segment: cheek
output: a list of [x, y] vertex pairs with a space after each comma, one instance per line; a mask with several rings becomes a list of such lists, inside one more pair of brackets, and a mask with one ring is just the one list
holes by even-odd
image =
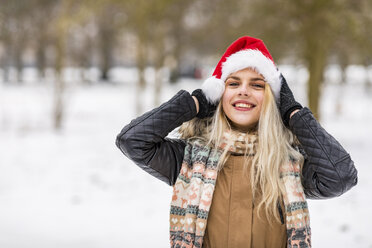
[[230, 95], [229, 91], [225, 91], [222, 97], [222, 103], [223, 107], [227, 107], [229, 104], [231, 97], [231, 93]]
[[256, 97], [257, 102], [260, 108], [261, 108], [264, 101], [264, 93], [259, 93], [261, 94], [257, 94]]

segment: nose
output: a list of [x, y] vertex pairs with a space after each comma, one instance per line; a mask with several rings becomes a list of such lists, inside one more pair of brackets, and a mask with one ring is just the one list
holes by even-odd
[[240, 88], [239, 86], [239, 90], [238, 94], [240, 95], [247, 96], [250, 94], [250, 90], [247, 84], [241, 84]]

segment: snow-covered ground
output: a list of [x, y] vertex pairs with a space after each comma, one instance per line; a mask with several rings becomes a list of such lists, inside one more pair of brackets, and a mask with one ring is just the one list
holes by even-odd
[[[66, 117], [63, 130], [57, 132], [52, 129], [51, 113], [52, 93], [50, 87], [29, 83], [24, 86], [15, 86], [0, 84], [0, 247], [9, 248], [105, 248], [128, 247], [169, 247], [168, 236], [168, 214], [172, 188], [145, 173], [119, 152], [115, 144], [115, 139], [121, 128], [135, 117], [134, 108], [134, 83], [127, 82], [122, 84], [84, 86], [71, 84], [66, 93]], [[372, 248], [372, 233], [368, 225], [372, 220], [372, 165], [368, 158], [372, 150], [372, 94], [367, 92], [360, 83], [353, 83], [342, 88], [334, 84], [324, 87], [321, 103], [322, 125], [350, 152], [359, 172], [359, 183], [355, 188], [337, 199], [313, 201], [309, 201], [313, 236], [313, 247], [359, 247]], [[168, 99], [180, 89], [192, 90], [200, 85], [200, 81], [185, 80], [179, 84], [173, 85], [166, 84], [162, 96], [163, 101]], [[306, 102], [304, 83], [291, 85], [297, 99], [302, 103]], [[148, 87], [143, 100], [147, 110], [151, 108], [152, 88]], [[342, 105], [341, 115], [335, 115], [335, 103], [339, 99]]]

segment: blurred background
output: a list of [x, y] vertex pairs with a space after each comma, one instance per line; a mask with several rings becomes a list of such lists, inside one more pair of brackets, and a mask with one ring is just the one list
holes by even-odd
[[372, 168], [368, 155], [372, 152], [372, 1], [368, 0], [272, 0], [268, 1], [256, 0], [120, 0], [0, 0], [0, 247], [8, 248], [51, 247], [72, 248], [169, 247], [168, 228], [168, 217], [172, 188], [145, 173], [123, 155], [115, 145], [116, 136], [130, 120], [169, 99], [180, 89], [191, 91], [199, 87], [211, 73], [227, 46], [240, 36], [247, 35], [262, 39], [286, 78], [297, 100], [310, 108], [324, 128], [339, 141], [351, 155], [359, 172], [359, 184], [341, 197], [328, 200], [309, 200], [314, 247], [372, 247], [370, 222], [372, 218], [371, 182]]

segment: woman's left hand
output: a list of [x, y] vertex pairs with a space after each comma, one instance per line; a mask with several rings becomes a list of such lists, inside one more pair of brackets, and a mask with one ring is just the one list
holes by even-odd
[[281, 73], [280, 75], [281, 85], [280, 96], [280, 100], [279, 109], [283, 122], [287, 128], [288, 126], [289, 128], [289, 121], [290, 117], [294, 114], [296, 109], [297, 110], [302, 109], [302, 105], [296, 101], [291, 90], [290, 89], [285, 79]]

